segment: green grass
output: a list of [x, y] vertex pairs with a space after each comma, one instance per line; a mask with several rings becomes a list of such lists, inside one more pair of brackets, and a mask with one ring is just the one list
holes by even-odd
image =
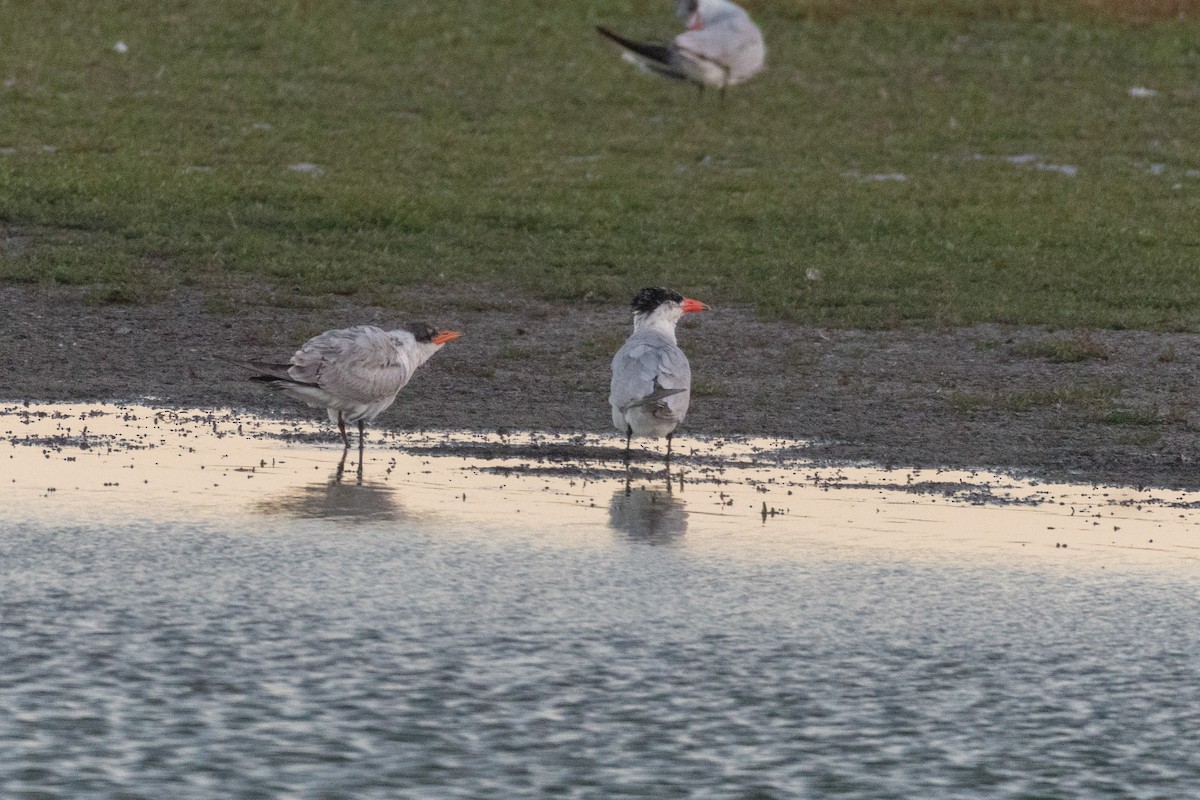
[[1010, 413], [1022, 413], [1038, 409], [1059, 407], [1088, 411], [1093, 417], [1106, 419], [1106, 415], [1115, 410], [1115, 405], [1121, 394], [1120, 386], [1110, 385], [1068, 386], [1029, 390], [1022, 390], [984, 395], [956, 391], [948, 399], [949, 405], [960, 413], [971, 414], [979, 411], [995, 409]]
[[1108, 347], [1085, 334], [1078, 334], [1070, 338], [1052, 337], [1037, 340], [1018, 346], [1015, 351], [1026, 356], [1045, 359], [1051, 363], [1075, 363], [1090, 360], [1107, 360], [1109, 356]]
[[[713, 303], [754, 302], [764, 316], [843, 326], [953, 325], [989, 321], [1069, 327], [1196, 329], [1200, 320], [1200, 225], [1200, 88], [1200, 27], [1192, 18], [1133, 23], [1101, 14], [1105, 3], [1037, 0], [918, 2], [746, 2], [768, 39], [768, 71], [720, 99], [640, 76], [591, 30], [599, 22], [638, 36], [674, 30], [669, 3], [602, 2], [390, 3], [374, 0], [151, 2], [147, 0], [0, 0], [0, 234], [21, 245], [0, 248], [0, 280], [92, 286], [98, 302], [152, 302], [173, 287], [265, 280], [304, 304], [334, 292], [377, 300], [396, 287], [471, 284], [512, 289], [551, 299], [624, 302], [637, 286], [666, 282]], [[291, 170], [299, 162], [321, 165], [319, 177]], [[1151, 86], [1157, 97], [1130, 98], [1131, 86]], [[1076, 166], [1074, 178], [1035, 164]], [[1003, 157], [1036, 153], [1032, 163], [1013, 164]], [[868, 180], [899, 172], [905, 181]]]

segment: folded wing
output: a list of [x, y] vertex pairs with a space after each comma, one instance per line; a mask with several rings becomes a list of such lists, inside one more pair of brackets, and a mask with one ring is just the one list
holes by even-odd
[[610, 390], [610, 405], [623, 412], [635, 407], [644, 407], [657, 418], [679, 422], [686, 415], [690, 399], [690, 366], [684, 353], [674, 344], [659, 335], [634, 334], [617, 353], [612, 364], [613, 375]]
[[288, 373], [297, 382], [314, 384], [340, 399], [354, 403], [371, 403], [396, 394], [411, 378], [411, 369], [399, 356], [396, 345], [386, 332], [374, 326], [361, 325], [345, 329], [330, 331], [309, 340], [293, 355]]

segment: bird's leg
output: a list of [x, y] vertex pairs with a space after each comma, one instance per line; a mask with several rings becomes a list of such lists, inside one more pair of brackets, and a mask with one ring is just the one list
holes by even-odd
[[358, 423], [359, 438], [358, 436], [359, 451], [359, 455], [357, 473], [357, 481], [360, 486], [363, 480], [364, 444], [364, 432], [365, 424], [363, 420], [359, 420]]
[[628, 469], [630, 464], [631, 450], [632, 429], [630, 425], [627, 429], [627, 441], [624, 453], [624, 462], [628, 473]]
[[349, 448], [349, 441], [345, 426], [345, 422], [343, 414], [340, 410], [338, 413], [338, 426], [341, 437], [344, 443], [344, 447], [347, 451]]
[[668, 495], [672, 492], [672, 487], [670, 471], [672, 442], [673, 436], [673, 431], [667, 434], [666, 438], [667, 442], [667, 451], [665, 461], [665, 477]]

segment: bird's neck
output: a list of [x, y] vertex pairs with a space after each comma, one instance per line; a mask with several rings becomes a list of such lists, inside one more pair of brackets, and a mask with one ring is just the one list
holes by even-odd
[[654, 331], [660, 334], [673, 343], [676, 341], [676, 320], [660, 314], [652, 313], [648, 315], [634, 314], [634, 333]]
[[391, 335], [396, 345], [396, 358], [408, 368], [410, 372], [425, 363], [441, 347], [432, 343], [416, 342], [408, 331], [393, 331]]

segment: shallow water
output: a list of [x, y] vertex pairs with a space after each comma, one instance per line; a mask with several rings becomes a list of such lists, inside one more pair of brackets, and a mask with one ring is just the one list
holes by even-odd
[[657, 459], [637, 458], [628, 491], [615, 438], [373, 434], [361, 471], [354, 451], [337, 477], [340, 448], [314, 439], [311, 427], [234, 414], [97, 407], [12, 408], [0, 411], [0, 627], [0, 797], [704, 797], [1200, 797], [1200, 604], [1196, 496], [1169, 491], [1038, 485], [1003, 476], [823, 467], [796, 460], [788, 442], [682, 441], [669, 494]]

